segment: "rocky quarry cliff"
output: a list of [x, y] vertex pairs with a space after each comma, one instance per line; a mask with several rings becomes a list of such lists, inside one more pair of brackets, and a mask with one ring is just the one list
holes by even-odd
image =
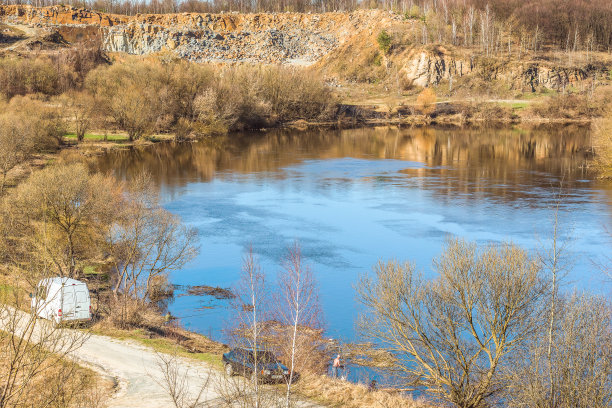
[[[236, 13], [208, 14], [187, 13], [175, 14], [123, 16], [64, 6], [42, 7], [20, 6], [0, 6], [0, 22], [10, 25], [27, 27], [45, 31], [47, 36], [64, 45], [86, 41], [97, 41], [106, 52], [118, 52], [138, 55], [165, 54], [197, 62], [236, 63], [263, 63], [305, 65], [314, 65], [331, 77], [335, 76], [350, 80], [346, 66], [357, 66], [366, 71], [370, 68], [364, 65], [364, 54], [375, 55], [378, 51], [376, 37], [383, 29], [406, 30], [421, 22], [414, 20], [405, 20], [402, 16], [382, 10], [366, 10], [347, 13], [326, 13], [322, 14], [286, 13], [240, 14]], [[544, 60], [507, 61], [502, 58], [488, 59], [465, 51], [458, 52], [438, 46], [405, 47], [385, 58], [385, 65], [394, 69], [408, 86], [431, 86], [446, 81], [456, 81], [464, 77], [474, 77], [482, 81], [503, 80], [513, 89], [534, 90], [538, 88], [560, 89], [606, 76], [610, 68], [610, 64], [561, 64]]]
[[321, 14], [284, 13], [242, 14], [235, 13], [217, 14], [199, 14], [193, 13], [127, 16], [106, 14], [88, 10], [61, 6], [38, 8], [27, 6], [0, 6], [0, 18], [5, 22], [18, 23], [58, 30], [64, 37], [75, 39], [99, 37], [104, 49], [109, 52], [122, 52], [139, 55], [169, 52], [181, 58], [199, 62], [257, 62], [308, 65], [317, 61], [353, 36], [364, 30], [371, 30], [380, 23], [385, 24], [385, 20], [397, 20], [397, 16], [382, 12], [329, 13]]

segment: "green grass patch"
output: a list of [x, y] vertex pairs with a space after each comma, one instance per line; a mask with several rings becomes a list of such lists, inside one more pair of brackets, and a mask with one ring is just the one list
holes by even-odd
[[557, 94], [558, 94], [558, 92], [554, 90], [546, 88], [542, 88], [536, 92], [528, 92], [521, 94], [520, 98], [517, 99], [537, 99], [546, 96], [553, 96]]
[[1, 299], [5, 299], [9, 297], [10, 296], [14, 296], [15, 291], [16, 293], [16, 289], [14, 286], [7, 284], [0, 284], [0, 297]]
[[[112, 142], [123, 142], [128, 141], [128, 136], [123, 134], [106, 134], [106, 140]], [[84, 136], [84, 140], [91, 141], [104, 141], [105, 135], [101, 134], [86, 133]], [[64, 136], [67, 140], [68, 139], [76, 140], [76, 134], [72, 133], [69, 133]]]
[[88, 275], [95, 275], [100, 274], [100, 272], [96, 266], [92, 265], [88, 265], [83, 268], [83, 274]]
[[83, 274], [87, 277], [97, 277], [103, 281], [108, 281], [109, 277], [107, 273], [103, 271], [103, 269], [96, 265], [86, 265], [83, 269]]
[[510, 103], [504, 103], [504, 105], [509, 106], [511, 109], [516, 110], [521, 110], [526, 108], [529, 104], [528, 102], [514, 102]]
[[155, 337], [151, 338], [145, 330], [141, 329], [133, 330], [93, 330], [93, 333], [101, 335], [108, 336], [122, 340], [132, 340], [151, 348], [156, 351], [162, 353], [170, 354], [174, 353], [179, 356], [207, 363], [218, 369], [223, 369], [222, 356], [212, 353], [191, 352], [176, 343], [170, 339], [159, 337]]

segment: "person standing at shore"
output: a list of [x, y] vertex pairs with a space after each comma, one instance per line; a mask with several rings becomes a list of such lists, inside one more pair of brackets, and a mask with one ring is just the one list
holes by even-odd
[[337, 378], [338, 376], [338, 371], [341, 365], [340, 359], [340, 355], [339, 353], [333, 361], [332, 368], [332, 376], [333, 378]]

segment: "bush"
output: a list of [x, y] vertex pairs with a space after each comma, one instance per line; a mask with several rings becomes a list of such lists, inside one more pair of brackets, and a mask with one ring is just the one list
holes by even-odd
[[130, 297], [125, 296], [121, 296], [117, 298], [111, 298], [103, 305], [107, 308], [103, 310], [104, 318], [101, 324], [124, 330], [136, 328], [150, 328], [161, 327], [164, 322], [164, 318], [158, 309], [149, 304], [141, 302]]
[[71, 49], [64, 49], [53, 54], [42, 56], [14, 58], [10, 57], [0, 58], [0, 93], [10, 98], [16, 95], [24, 95], [38, 93], [46, 95], [58, 95], [69, 90], [81, 88], [87, 73], [100, 64], [107, 62], [106, 57], [99, 47], [88, 48], [79, 47]]
[[510, 106], [504, 106], [494, 102], [485, 102], [483, 103], [475, 104], [472, 108], [472, 118], [476, 120], [485, 122], [504, 121], [509, 121], [513, 119], [513, 112]]
[[436, 106], [436, 100], [437, 100], [435, 92], [432, 88], [425, 88], [418, 96], [416, 102], [418, 110], [423, 114], [429, 116], [435, 112]]
[[379, 34], [377, 38], [377, 42], [379, 46], [379, 49], [386, 55], [388, 54], [391, 48], [392, 43], [392, 39], [390, 35], [388, 34], [386, 30], [382, 30]]
[[27, 58], [23, 59], [13, 58], [4, 58], [0, 59], [0, 91], [10, 98], [16, 95], [22, 95], [34, 93], [41, 93], [49, 95], [60, 94], [59, 83], [60, 83], [58, 73], [49, 58], [40, 58]]
[[137, 61], [108, 67], [100, 67], [90, 73], [86, 80], [87, 88], [99, 102], [105, 113], [112, 118], [117, 126], [128, 132], [131, 139], [136, 139], [154, 131], [176, 131], [179, 139], [194, 134], [213, 134], [242, 129], [266, 127], [277, 123], [300, 119], [316, 119], [326, 111], [331, 101], [331, 93], [321, 78], [301, 69], [281, 67], [227, 67], [219, 71], [214, 71], [207, 66], [179, 61], [167, 63]]
[[576, 94], [558, 95], [546, 98], [542, 102], [533, 104], [528, 108], [528, 112], [535, 116], [548, 119], [556, 119], [560, 118], [571, 119], [585, 119], [602, 116], [606, 113], [606, 108], [612, 104], [612, 88], [611, 86], [597, 88], [591, 96], [587, 93], [581, 94]]

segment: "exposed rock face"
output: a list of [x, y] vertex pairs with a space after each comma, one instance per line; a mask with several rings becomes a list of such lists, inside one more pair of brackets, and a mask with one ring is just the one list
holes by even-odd
[[104, 49], [111, 52], [123, 52], [140, 55], [163, 52], [171, 52], [182, 58], [197, 61], [215, 61], [234, 62], [241, 61], [275, 63], [311, 64], [334, 49], [348, 38], [363, 30], [372, 28], [385, 19], [398, 20], [397, 16], [381, 11], [365, 11], [350, 13], [305, 14], [301, 13], [259, 14], [197, 14], [193, 13], [154, 15], [118, 16], [61, 6], [38, 8], [27, 6], [0, 6], [0, 18], [30, 24], [59, 27], [61, 32], [68, 27], [98, 27]]
[[547, 66], [540, 63], [530, 62], [513, 62], [475, 57], [470, 59], [457, 59], [448, 53], [418, 51], [402, 61], [400, 72], [412, 85], [423, 87], [439, 84], [443, 81], [456, 80], [464, 76], [469, 75], [483, 81], [502, 80], [508, 84], [510, 89], [522, 89], [535, 91], [539, 87], [558, 90], [575, 85], [590, 78], [599, 73], [605, 74], [608, 67], [588, 65], [582, 68], [574, 67]]
[[[193, 13], [125, 16], [107, 14], [63, 6], [39, 8], [20, 6], [0, 6], [0, 21], [24, 24], [45, 29], [50, 33], [60, 33], [55, 43], [62, 44], [88, 40], [100, 41], [106, 51], [140, 55], [166, 53], [188, 60], [203, 62], [246, 62], [309, 65], [318, 61], [320, 69], [342, 60], [344, 66], [351, 64], [356, 54], [368, 52], [373, 55], [379, 52], [376, 37], [381, 30], [390, 27], [406, 31], [414, 21], [405, 21], [401, 16], [379, 10], [367, 10], [345, 13], [306, 14], [302, 13], [222, 14], [201, 14]], [[595, 74], [607, 72], [609, 66], [562, 67], [544, 60], [526, 62], [505, 61], [503, 57], [493, 59], [475, 55], [458, 57], [441, 46], [415, 48], [389, 56], [390, 65], [396, 67], [407, 83], [421, 87], [433, 85], [469, 76], [476, 82], [503, 80], [511, 89], [534, 90], [538, 88], [561, 89], [592, 78]], [[332, 71], [330, 75], [343, 75]], [[363, 65], [364, 71], [371, 68]]]

